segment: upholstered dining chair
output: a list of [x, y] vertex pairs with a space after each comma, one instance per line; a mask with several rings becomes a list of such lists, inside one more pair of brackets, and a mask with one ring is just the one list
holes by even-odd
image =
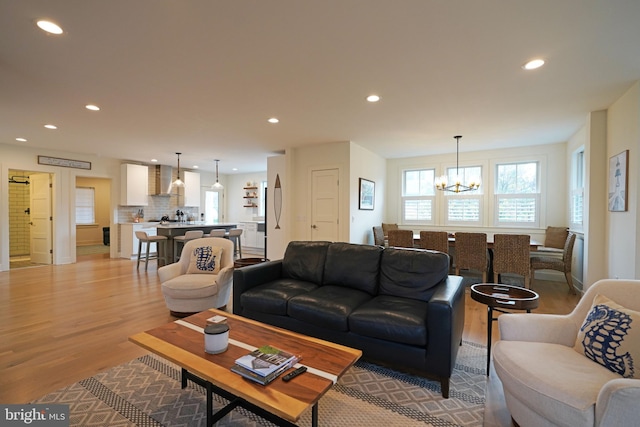
[[382, 227], [380, 226], [373, 226], [373, 230], [374, 244], [380, 246], [385, 246], [385, 238]]
[[414, 248], [413, 230], [389, 230], [388, 241], [388, 247], [397, 247]]
[[444, 231], [420, 231], [420, 238], [419, 247], [423, 249], [436, 250], [444, 253], [448, 253], [449, 244], [448, 237], [448, 233]]
[[482, 282], [487, 283], [488, 267], [487, 242], [487, 237], [485, 233], [473, 233], [457, 232], [455, 236], [455, 259], [456, 275], [460, 275], [460, 270], [476, 270], [481, 272], [482, 276]]
[[499, 283], [500, 275], [504, 273], [513, 273], [524, 277], [524, 288], [530, 288], [530, 235], [495, 234], [493, 248], [493, 267], [494, 283]]
[[564, 246], [562, 255], [562, 259], [551, 256], [534, 256], [530, 258], [531, 278], [533, 284], [535, 271], [549, 269], [559, 271], [564, 273], [570, 293], [575, 294], [576, 292], [572, 282], [572, 276], [571, 272], [572, 262], [572, 255], [576, 237], [575, 233], [570, 232], [567, 236]]

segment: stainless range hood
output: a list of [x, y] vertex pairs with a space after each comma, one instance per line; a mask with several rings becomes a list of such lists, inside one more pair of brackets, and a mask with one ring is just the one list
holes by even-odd
[[165, 165], [156, 165], [155, 176], [155, 192], [151, 195], [168, 197], [172, 195], [169, 192], [171, 186], [172, 178], [172, 167]]

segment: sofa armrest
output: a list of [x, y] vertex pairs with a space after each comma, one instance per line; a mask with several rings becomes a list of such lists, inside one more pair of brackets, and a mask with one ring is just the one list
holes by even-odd
[[161, 283], [166, 282], [182, 274], [182, 265], [178, 262], [163, 266], [158, 269], [158, 273]]
[[595, 410], [596, 414], [596, 426], [633, 426], [637, 425], [640, 418], [640, 390], [640, 380], [634, 379], [620, 378], [611, 380], [604, 385], [597, 398]]
[[282, 260], [276, 260], [252, 265], [240, 268], [234, 270], [233, 275], [233, 312], [236, 314], [242, 314], [241, 295], [248, 290], [255, 287], [278, 279], [282, 277]]
[[578, 333], [578, 327], [570, 317], [566, 315], [559, 315], [528, 313], [511, 313], [498, 316], [498, 322], [501, 340], [553, 343], [573, 347]]
[[449, 377], [454, 368], [456, 356], [461, 343], [464, 325], [465, 303], [464, 287], [462, 283], [462, 277], [450, 275], [446, 280], [440, 283], [428, 303], [427, 324], [428, 344], [427, 342], [428, 353], [426, 362], [432, 370], [436, 367], [440, 370], [439, 375]]

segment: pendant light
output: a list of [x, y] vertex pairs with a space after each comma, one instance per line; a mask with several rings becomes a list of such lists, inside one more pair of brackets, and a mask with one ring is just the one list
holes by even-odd
[[221, 190], [224, 188], [222, 184], [219, 183], [218, 166], [218, 164], [219, 160], [217, 159], [213, 160], [216, 162], [216, 180], [215, 184], [212, 185], [211, 188], [217, 190]]
[[185, 184], [184, 183], [180, 178], [180, 157], [181, 153], [177, 152], [176, 154], [178, 157], [177, 163], [178, 167], [177, 172], [177, 176], [176, 180], [172, 182], [169, 191], [174, 188], [184, 188]]
[[480, 181], [478, 179], [477, 181], [472, 179], [469, 183], [465, 184], [461, 183], [461, 178], [459, 174], [459, 141], [462, 136], [459, 135], [455, 136], [457, 146], [456, 149], [456, 175], [453, 183], [449, 184], [447, 174], [443, 175], [435, 180], [435, 185], [437, 189], [443, 191], [447, 191], [455, 193], [459, 193], [478, 189], [480, 185]]

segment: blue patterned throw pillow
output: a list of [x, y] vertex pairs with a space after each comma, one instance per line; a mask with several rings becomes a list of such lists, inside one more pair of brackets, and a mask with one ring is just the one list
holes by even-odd
[[596, 295], [592, 307], [578, 333], [574, 349], [588, 358], [625, 378], [639, 378], [640, 374], [635, 367], [635, 362], [640, 360], [640, 313], [622, 306], [602, 295]]
[[222, 253], [222, 248], [219, 247], [203, 246], [194, 249], [191, 256], [187, 274], [217, 274], [220, 269], [220, 264]]

